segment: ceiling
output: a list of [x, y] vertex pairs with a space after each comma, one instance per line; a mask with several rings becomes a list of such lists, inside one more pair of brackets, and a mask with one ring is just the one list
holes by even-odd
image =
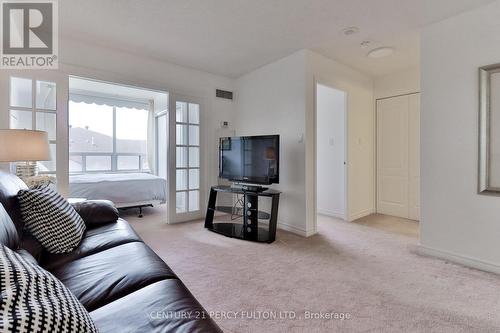
[[[112, 47], [112, 48], [146, 56], [213, 73], [235, 78], [301, 49], [308, 48], [373, 76], [378, 76], [419, 64], [419, 31], [424, 26], [494, 1], [490, 0], [141, 0], [65, 0], [59, 2], [60, 36]], [[392, 56], [376, 59], [366, 57], [366, 53], [373, 48], [386, 45], [394, 47], [396, 51]], [[342, 34], [342, 28], [357, 26], [360, 32], [349, 36]], [[361, 48], [360, 43], [365, 40], [371, 40], [370, 48]]]

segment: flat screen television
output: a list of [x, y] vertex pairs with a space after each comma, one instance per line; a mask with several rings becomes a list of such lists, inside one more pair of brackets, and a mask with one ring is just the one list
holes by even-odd
[[220, 138], [219, 147], [219, 177], [236, 182], [254, 184], [263, 184], [268, 185], [274, 183], [279, 183], [279, 159], [280, 139], [279, 135], [265, 135], [261, 136], [224, 137]]

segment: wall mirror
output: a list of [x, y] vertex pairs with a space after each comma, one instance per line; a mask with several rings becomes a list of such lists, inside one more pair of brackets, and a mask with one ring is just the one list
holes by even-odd
[[496, 64], [479, 68], [479, 92], [480, 94], [479, 117], [479, 193], [500, 195], [500, 64]]

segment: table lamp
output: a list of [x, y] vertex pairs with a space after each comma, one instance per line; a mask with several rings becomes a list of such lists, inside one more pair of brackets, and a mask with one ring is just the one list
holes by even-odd
[[21, 178], [25, 178], [37, 175], [38, 172], [37, 161], [49, 161], [51, 158], [47, 132], [34, 130], [0, 129], [0, 162], [21, 162], [16, 164], [16, 175]]

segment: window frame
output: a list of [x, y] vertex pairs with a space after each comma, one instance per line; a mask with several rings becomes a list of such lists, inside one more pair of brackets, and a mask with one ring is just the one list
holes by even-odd
[[[58, 119], [57, 108], [57, 101], [58, 95], [57, 82], [45, 79], [40, 79], [33, 77], [29, 77], [14, 75], [9, 75], [9, 94], [8, 98], [9, 128], [11, 128], [11, 111], [31, 112], [31, 130], [37, 130], [37, 113], [44, 113], [55, 115], [55, 139], [51, 140], [50, 137], [48, 141], [50, 147], [55, 147], [55, 155], [49, 162], [53, 163], [54, 167], [54, 170], [44, 171], [39, 170], [38, 173], [42, 175], [57, 175], [57, 135], [58, 129], [57, 123]], [[31, 107], [13, 106], [12, 103], [12, 79], [31, 80]], [[54, 84], [56, 90], [54, 98], [56, 102], [55, 109], [37, 108], [37, 82], [44, 82]], [[38, 161], [37, 164], [40, 164], [44, 161]]]

